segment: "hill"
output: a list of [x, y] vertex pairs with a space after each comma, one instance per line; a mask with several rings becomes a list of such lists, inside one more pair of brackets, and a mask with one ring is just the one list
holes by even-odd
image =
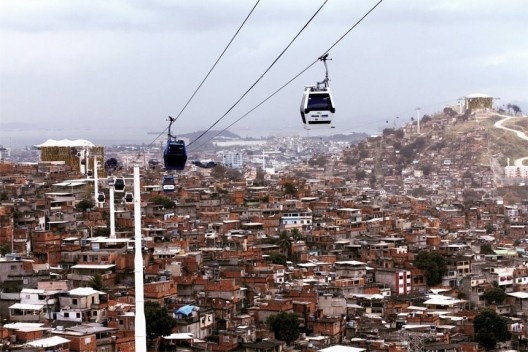
[[[502, 126], [524, 132], [528, 132], [528, 119], [524, 117], [513, 117], [509, 115], [501, 115], [495, 112], [485, 113], [473, 113], [468, 111], [464, 114], [458, 114], [448, 107], [444, 111], [430, 116], [426, 115], [420, 120], [420, 128], [416, 120], [399, 129], [386, 128], [380, 136], [368, 138], [344, 151], [343, 158], [345, 163], [352, 166], [360, 179], [368, 179], [370, 184], [379, 186], [413, 175], [433, 176], [433, 182], [444, 183], [453, 183], [453, 190], [459, 188], [463, 191], [467, 188], [482, 188], [485, 183], [502, 189], [503, 194], [515, 194], [522, 196], [520, 192], [510, 192], [512, 180], [504, 178], [504, 166], [513, 164], [515, 160], [528, 156], [528, 141], [518, 137], [515, 132], [495, 127], [496, 121], [507, 119]], [[434, 187], [427, 192], [423, 187], [419, 190], [414, 189], [411, 193], [418, 196], [434, 193]]]

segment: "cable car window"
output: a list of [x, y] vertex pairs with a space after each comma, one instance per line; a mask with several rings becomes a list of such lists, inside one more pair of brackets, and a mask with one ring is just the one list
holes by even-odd
[[308, 97], [308, 101], [307, 108], [311, 110], [313, 109], [318, 110], [329, 110], [332, 108], [331, 104], [331, 100], [329, 94], [310, 94]]

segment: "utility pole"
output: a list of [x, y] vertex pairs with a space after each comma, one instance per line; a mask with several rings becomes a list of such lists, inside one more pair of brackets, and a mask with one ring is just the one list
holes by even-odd
[[420, 107], [418, 107], [416, 108], [417, 112], [417, 133], [420, 134]]

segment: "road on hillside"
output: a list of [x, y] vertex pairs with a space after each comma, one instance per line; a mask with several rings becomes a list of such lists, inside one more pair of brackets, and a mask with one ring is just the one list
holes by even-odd
[[[525, 116], [514, 116], [497, 114], [497, 116], [501, 117], [505, 117], [503, 119], [496, 122], [495, 121], [494, 127], [510, 131], [516, 134], [518, 138], [520, 138], [524, 140], [528, 140], [528, 137], [524, 132], [503, 126], [503, 123], [511, 119], [521, 117], [527, 117]], [[522, 166], [524, 161], [524, 160], [528, 160], [528, 157], [524, 157], [522, 158], [516, 159], [514, 163], [515, 166]]]

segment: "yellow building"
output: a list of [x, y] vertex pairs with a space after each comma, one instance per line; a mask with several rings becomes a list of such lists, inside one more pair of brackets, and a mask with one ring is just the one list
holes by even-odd
[[87, 174], [93, 172], [94, 160], [95, 156], [99, 162], [98, 175], [105, 176], [106, 174], [103, 167], [104, 161], [104, 146], [96, 146], [92, 143], [86, 140], [66, 140], [48, 140], [41, 144], [34, 146], [41, 150], [40, 157], [40, 161], [62, 161], [72, 169], [77, 171], [83, 174]]
[[485, 94], [479, 93], [473, 93], [475, 94], [470, 94], [464, 97], [465, 106], [465, 110], [469, 109], [473, 111], [478, 110], [483, 110], [487, 111], [493, 109], [493, 97]]

